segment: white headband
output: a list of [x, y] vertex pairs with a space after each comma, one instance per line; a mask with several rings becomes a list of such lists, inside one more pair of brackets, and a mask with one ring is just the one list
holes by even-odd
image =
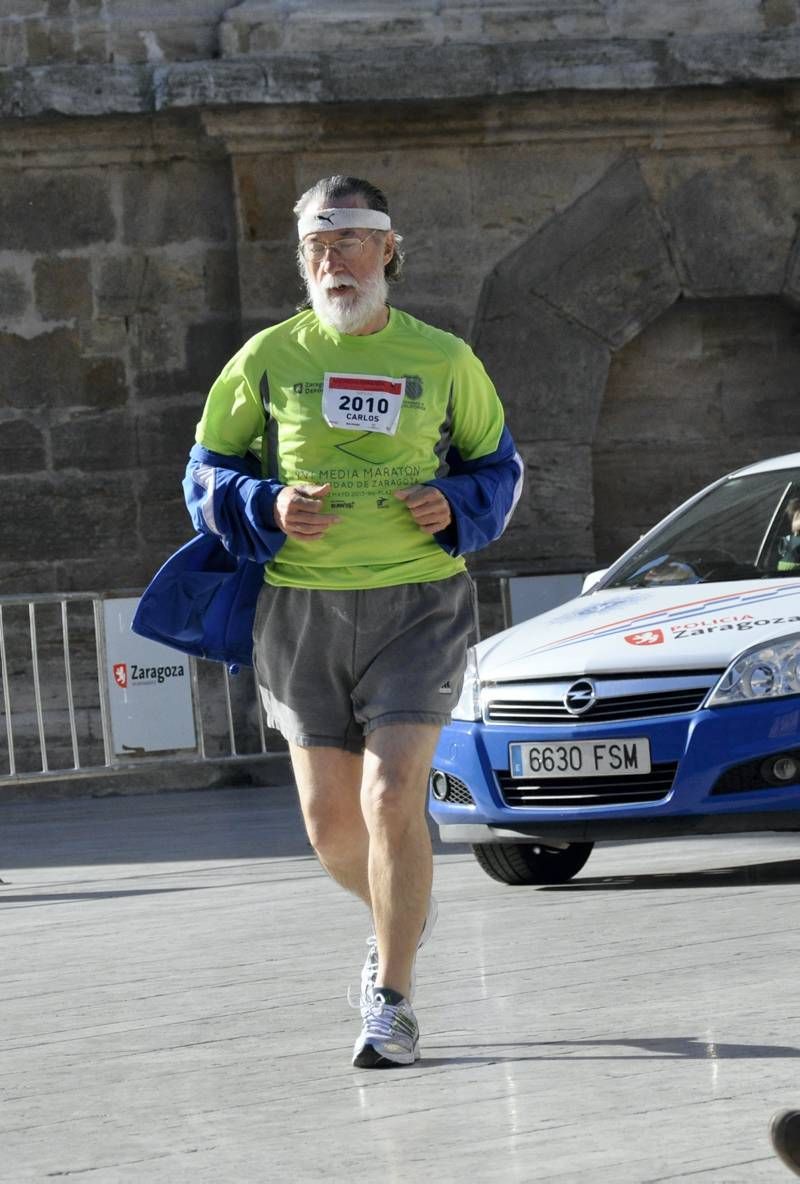
[[308, 234], [321, 231], [360, 228], [387, 231], [391, 230], [391, 221], [389, 216], [382, 212], [370, 209], [348, 207], [346, 208], [330, 208], [302, 214], [298, 223], [298, 236], [301, 240]]

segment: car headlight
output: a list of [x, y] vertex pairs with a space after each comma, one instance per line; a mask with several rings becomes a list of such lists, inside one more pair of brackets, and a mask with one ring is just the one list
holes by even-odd
[[732, 662], [712, 691], [706, 702], [707, 707], [752, 702], [800, 694], [800, 633], [781, 637], [753, 647], [738, 655]]
[[467, 652], [467, 658], [462, 689], [458, 702], [452, 712], [452, 717], [456, 719], [473, 721], [481, 719], [480, 691], [481, 687], [478, 674], [477, 655], [474, 647], [470, 647]]

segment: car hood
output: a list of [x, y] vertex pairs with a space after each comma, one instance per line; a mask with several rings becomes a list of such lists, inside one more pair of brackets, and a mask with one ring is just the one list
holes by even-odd
[[736, 582], [643, 589], [614, 589], [581, 596], [483, 641], [477, 646], [480, 680], [493, 682], [589, 674], [687, 670], [723, 670], [737, 653], [769, 638], [800, 632], [800, 580], [786, 578], [770, 581]]

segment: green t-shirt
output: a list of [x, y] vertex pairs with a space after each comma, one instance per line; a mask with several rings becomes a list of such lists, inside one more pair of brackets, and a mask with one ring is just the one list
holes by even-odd
[[360, 336], [340, 334], [307, 310], [252, 337], [230, 361], [210, 391], [196, 435], [197, 443], [218, 453], [241, 456], [258, 446], [265, 429], [264, 400], [270, 405], [264, 473], [286, 483], [332, 484], [322, 509], [342, 517], [320, 540], [305, 543], [289, 537], [265, 570], [269, 584], [322, 588], [367, 588], [444, 579], [464, 569], [464, 559], [449, 557], [432, 536], [419, 529], [406, 506], [392, 492], [443, 474], [443, 457], [452, 442], [467, 461], [495, 451], [504, 425], [502, 406], [482, 365], [464, 341], [392, 308], [387, 326], [377, 333]]

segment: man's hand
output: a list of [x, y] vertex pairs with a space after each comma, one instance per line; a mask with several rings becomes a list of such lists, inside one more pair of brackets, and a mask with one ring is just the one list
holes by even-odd
[[301, 541], [311, 541], [322, 538], [330, 526], [341, 521], [340, 516], [322, 513], [322, 501], [330, 493], [331, 487], [330, 482], [320, 486], [305, 484], [285, 486], [278, 495], [273, 506], [273, 516], [276, 524], [288, 537]]
[[416, 484], [407, 488], [394, 491], [394, 496], [405, 502], [418, 526], [426, 533], [433, 534], [445, 529], [452, 521], [451, 507], [445, 496], [436, 487]]

